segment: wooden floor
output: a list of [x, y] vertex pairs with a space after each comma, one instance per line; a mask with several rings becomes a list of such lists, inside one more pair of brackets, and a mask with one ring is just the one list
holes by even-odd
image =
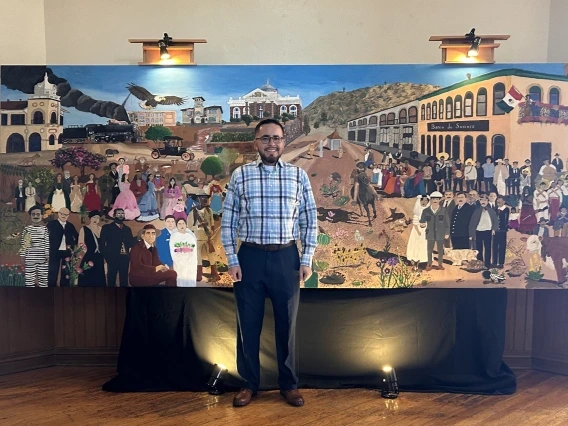
[[402, 393], [397, 400], [383, 400], [375, 391], [359, 389], [339, 390], [303, 390], [306, 406], [299, 408], [289, 407], [276, 392], [263, 392], [246, 408], [233, 408], [231, 404], [234, 394], [227, 394], [216, 397], [203, 393], [190, 393], [186, 392], [113, 394], [101, 391], [102, 384], [114, 375], [114, 369], [106, 368], [55, 367], [0, 377], [0, 425], [82, 425], [248, 425], [319, 425], [450, 425], [497, 425], [501, 426], [568, 425], [568, 377], [534, 371], [520, 372], [518, 376], [518, 392], [509, 396], [489, 396], [445, 394]]

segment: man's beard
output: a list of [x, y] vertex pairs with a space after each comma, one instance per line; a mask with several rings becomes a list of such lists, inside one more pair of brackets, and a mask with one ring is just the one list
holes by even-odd
[[124, 220], [124, 218], [121, 218], [115, 217], [114, 220], [116, 223], [122, 223]]
[[268, 157], [263, 153], [265, 152], [259, 152], [259, 154], [264, 164], [275, 165], [278, 161], [280, 159], [281, 155], [280, 151], [276, 151], [273, 153], [277, 155]]

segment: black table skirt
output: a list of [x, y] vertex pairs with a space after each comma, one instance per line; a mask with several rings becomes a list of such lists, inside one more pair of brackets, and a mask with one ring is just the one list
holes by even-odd
[[[297, 325], [297, 357], [299, 388], [314, 388], [379, 387], [379, 371], [386, 363], [396, 368], [401, 391], [448, 392], [486, 394], [510, 394], [516, 390], [516, 377], [503, 361], [505, 331], [506, 289], [429, 289], [373, 290], [302, 289]], [[118, 392], [183, 390], [204, 392], [213, 364], [222, 363], [228, 367], [229, 375], [225, 381], [229, 389], [239, 387], [241, 383], [235, 365], [236, 314], [232, 289], [198, 288], [131, 288], [128, 293], [126, 318], [118, 363], [118, 375], [103, 386], [106, 391]], [[272, 308], [268, 299], [261, 341], [261, 390], [277, 389], [277, 369]]]

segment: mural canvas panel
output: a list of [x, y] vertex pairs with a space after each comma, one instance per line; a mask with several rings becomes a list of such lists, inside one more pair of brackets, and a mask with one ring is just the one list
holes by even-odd
[[[286, 146], [282, 159], [307, 171], [318, 206], [318, 245], [313, 263], [314, 274], [302, 286], [314, 288], [427, 288], [454, 287], [565, 288], [568, 240], [568, 182], [565, 178], [568, 158], [568, 76], [565, 64], [507, 64], [480, 66], [403, 65], [137, 67], [130, 66], [1, 66], [0, 179], [0, 285], [15, 286], [113, 286], [141, 284], [140, 271], [128, 265], [139, 231], [150, 222], [158, 229], [155, 255], [178, 272], [177, 286], [231, 286], [219, 233], [224, 197], [233, 169], [258, 158], [253, 146], [254, 127], [261, 118], [277, 118], [286, 126]], [[443, 196], [439, 205], [427, 197], [437, 190]], [[119, 227], [113, 222], [122, 210], [125, 217]]]

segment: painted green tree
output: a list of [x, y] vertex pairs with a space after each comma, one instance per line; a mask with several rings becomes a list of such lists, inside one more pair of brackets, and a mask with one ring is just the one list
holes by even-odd
[[309, 122], [309, 117], [306, 115], [304, 118], [303, 131], [306, 136], [310, 133], [311, 130]]
[[213, 179], [214, 176], [220, 174], [223, 170], [223, 164], [220, 159], [216, 156], [209, 156], [202, 162], [200, 169], [205, 175], [206, 180], [208, 175], [211, 175]]
[[157, 141], [161, 141], [167, 136], [172, 136], [172, 132], [169, 128], [159, 125], [155, 125], [157, 126], [152, 126], [147, 129], [145, 133], [145, 138], [148, 140]]
[[27, 180], [32, 182], [36, 190], [36, 193], [40, 200], [41, 205], [47, 197], [51, 188], [54, 184], [56, 175], [52, 168], [36, 167], [30, 171], [30, 173], [26, 176]]
[[220, 159], [224, 166], [224, 171], [225, 173], [229, 173], [230, 166], [236, 161], [239, 155], [239, 151], [233, 148], [223, 148], [219, 154], [217, 154], [218, 158]]

